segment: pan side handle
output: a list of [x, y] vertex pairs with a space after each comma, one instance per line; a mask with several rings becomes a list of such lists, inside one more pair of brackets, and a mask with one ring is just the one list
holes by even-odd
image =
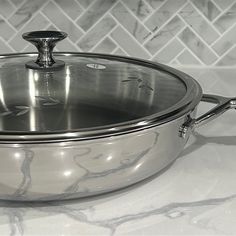
[[217, 104], [216, 106], [209, 111], [195, 119], [189, 118], [180, 128], [180, 129], [179, 133], [180, 137], [184, 138], [187, 136], [188, 132], [195, 128], [205, 124], [212, 120], [216, 118], [228, 110], [232, 109], [236, 109], [236, 97], [234, 98], [229, 98], [221, 96], [214, 95], [208, 94], [204, 94], [202, 97], [201, 101], [211, 103]]

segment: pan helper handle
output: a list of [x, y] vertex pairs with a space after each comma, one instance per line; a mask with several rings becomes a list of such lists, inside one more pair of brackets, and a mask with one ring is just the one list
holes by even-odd
[[188, 132], [195, 128], [205, 124], [212, 120], [216, 118], [228, 110], [232, 109], [236, 109], [236, 97], [234, 98], [228, 98], [220, 96], [207, 94], [204, 94], [201, 100], [201, 101], [211, 103], [213, 103], [218, 104], [215, 107], [206, 113], [197, 118], [193, 119], [191, 118], [188, 120], [181, 126], [180, 131], [180, 137], [184, 138], [186, 137]]

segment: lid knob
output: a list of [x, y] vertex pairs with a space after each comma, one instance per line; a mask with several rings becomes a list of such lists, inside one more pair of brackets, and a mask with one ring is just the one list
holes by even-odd
[[26, 67], [32, 69], [38, 69], [43, 70], [50, 69], [48, 70], [64, 67], [65, 63], [63, 61], [59, 60], [55, 60], [53, 56], [53, 48], [55, 47], [56, 43], [62, 40], [67, 37], [67, 34], [63, 32], [57, 31], [34, 31], [32, 32], [28, 32], [23, 34], [22, 37], [27, 41], [35, 45], [38, 50], [38, 56], [36, 61], [30, 61], [26, 63]]

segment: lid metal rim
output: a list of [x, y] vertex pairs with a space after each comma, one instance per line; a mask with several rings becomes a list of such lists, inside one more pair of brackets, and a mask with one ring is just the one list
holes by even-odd
[[[178, 78], [185, 84], [187, 91], [184, 97], [177, 103], [161, 112], [155, 113], [154, 114], [137, 119], [105, 126], [74, 130], [66, 131], [56, 131], [48, 133], [27, 132], [1, 131], [0, 134], [0, 143], [37, 143], [69, 141], [80, 140], [84, 140], [114, 136], [138, 131], [160, 125], [171, 121], [194, 109], [196, 105], [200, 102], [202, 95], [202, 90], [200, 85], [190, 76], [178, 70], [162, 64], [137, 58], [120, 56], [105, 54], [88, 53], [66, 52], [55, 52], [54, 54], [58, 56], [84, 57], [97, 58], [127, 62], [128, 61], [134, 64], [145, 66], [168, 73]], [[16, 53], [12, 54], [1, 54], [0, 59], [30, 56], [28, 57], [33, 57], [37, 55], [36, 53]]]

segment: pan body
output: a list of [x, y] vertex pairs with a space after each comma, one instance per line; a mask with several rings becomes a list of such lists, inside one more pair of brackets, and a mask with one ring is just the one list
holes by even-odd
[[37, 55], [31, 54], [1, 55], [0, 65], [0, 199], [19, 201], [40, 201], [61, 200], [91, 196], [120, 189], [132, 185], [157, 173], [175, 160], [183, 149], [188, 139], [189, 133], [183, 138], [179, 134], [179, 130], [189, 117], [194, 117], [196, 108], [203, 94], [200, 85], [193, 79], [184, 73], [160, 64], [142, 60], [101, 54], [75, 53], [69, 53], [56, 54], [57, 58], [64, 61], [65, 65], [62, 69], [50, 71], [36, 70], [27, 67], [29, 59]]
[[1, 162], [0, 169], [0, 199], [4, 199], [20, 201], [45, 201], [77, 198], [95, 195], [120, 189], [138, 182], [155, 174], [174, 161], [183, 149], [188, 139], [189, 133], [184, 139], [179, 136], [180, 126], [184, 123], [189, 115], [193, 116], [196, 109], [191, 112], [167, 123], [140, 131], [127, 134], [81, 141], [49, 143], [25, 144], [0, 144], [0, 151]]

